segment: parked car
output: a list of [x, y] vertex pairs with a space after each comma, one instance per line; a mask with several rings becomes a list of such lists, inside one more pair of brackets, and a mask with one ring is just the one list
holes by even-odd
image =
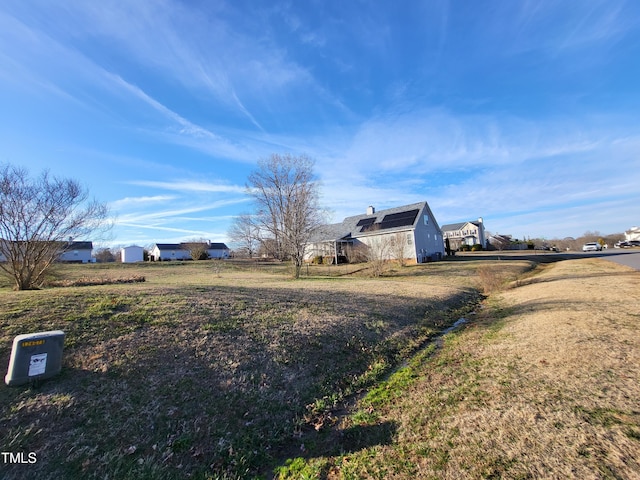
[[635, 247], [640, 247], [640, 240], [632, 240], [628, 242], [630, 246]]
[[619, 241], [614, 244], [614, 248], [627, 248], [631, 247], [630, 243], [626, 241], [621, 241], [623, 240]]
[[590, 243], [585, 243], [582, 248], [583, 252], [592, 251], [598, 251], [602, 250], [602, 246], [599, 243], [595, 242], [588, 242]]

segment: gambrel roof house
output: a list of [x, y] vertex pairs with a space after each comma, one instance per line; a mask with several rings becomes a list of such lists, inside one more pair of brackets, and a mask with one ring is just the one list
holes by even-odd
[[[150, 251], [150, 256], [151, 260], [159, 261], [164, 260], [180, 260], [191, 259], [190, 245], [193, 245], [193, 242], [184, 242], [179, 244], [171, 243], [156, 243]], [[209, 258], [229, 258], [229, 248], [223, 243], [217, 243], [207, 242], [202, 244], [202, 248], [206, 250]]]
[[[442, 258], [444, 250], [442, 233], [427, 202], [425, 201], [383, 210], [376, 212], [374, 207], [370, 206], [365, 214], [348, 217], [341, 222], [320, 227], [312, 238], [305, 253], [305, 259], [311, 259], [317, 256], [333, 256], [337, 262], [339, 256], [346, 256], [347, 248], [360, 246], [379, 247], [384, 244], [395, 245], [400, 240], [404, 246], [403, 253], [404, 258], [420, 263]], [[394, 259], [399, 249], [395, 248], [386, 248], [383, 259]]]
[[459, 248], [461, 244], [470, 245], [478, 244], [485, 248], [486, 248], [486, 242], [483, 218], [480, 218], [476, 221], [470, 221], [444, 225], [441, 227], [444, 238], [450, 241], [451, 248]]

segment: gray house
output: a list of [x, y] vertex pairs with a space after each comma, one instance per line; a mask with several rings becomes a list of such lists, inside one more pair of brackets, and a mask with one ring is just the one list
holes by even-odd
[[387, 260], [396, 259], [400, 256], [407, 260], [419, 263], [441, 259], [444, 254], [444, 244], [441, 230], [427, 202], [423, 202], [377, 211], [372, 206], [368, 207], [366, 213], [345, 218], [342, 222], [323, 226], [314, 234], [305, 252], [305, 258], [309, 260], [317, 256], [332, 256], [336, 264], [341, 258], [349, 256], [349, 252], [359, 248], [372, 249], [378, 251], [381, 258]]

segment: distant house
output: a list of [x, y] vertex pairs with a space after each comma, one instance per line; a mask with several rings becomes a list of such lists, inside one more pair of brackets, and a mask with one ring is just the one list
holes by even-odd
[[150, 252], [150, 259], [153, 261], [178, 260], [189, 260], [193, 258], [191, 253], [193, 248], [199, 248], [206, 253], [208, 258], [224, 259], [229, 257], [229, 248], [223, 243], [214, 243], [210, 242], [202, 243], [196, 243], [184, 242], [179, 244], [171, 243], [158, 243], [154, 245]]
[[[88, 263], [93, 262], [92, 254], [93, 248], [92, 242], [89, 241], [85, 242], [79, 242], [70, 241], [66, 242], [55, 242], [55, 245], [59, 247], [60, 254], [57, 261], [71, 263]], [[0, 252], [0, 262], [8, 261], [7, 258]], [[0, 240], [2, 242], [6, 242], [5, 246], [9, 247], [10, 245], [7, 240]]]
[[71, 241], [66, 243], [59, 257], [59, 261], [71, 263], [89, 263], [93, 261], [92, 256], [93, 245], [91, 241], [81, 242], [77, 242]]
[[209, 258], [216, 259], [224, 259], [229, 258], [230, 251], [228, 247], [227, 247], [225, 243], [217, 243], [209, 242], [207, 247], [207, 251]]
[[484, 219], [480, 218], [476, 221], [470, 221], [444, 225], [441, 227], [444, 240], [449, 239], [449, 242], [451, 249], [455, 250], [459, 249], [461, 245], [468, 245], [470, 246], [478, 244], [485, 248], [486, 248], [485, 230], [483, 220]]
[[191, 259], [190, 251], [185, 248], [180, 244], [170, 243], [155, 243], [150, 252], [150, 260], [155, 261], [180, 260]]
[[630, 230], [625, 231], [625, 240], [628, 241], [640, 241], [640, 227], [635, 226], [628, 229]]
[[488, 242], [487, 249], [498, 250], [527, 250], [528, 246], [526, 242], [515, 240], [514, 242], [512, 235], [493, 234], [488, 237], [487, 242]]
[[348, 217], [339, 223], [322, 226], [313, 236], [305, 251], [305, 258], [309, 260], [317, 256], [332, 257], [335, 263], [349, 256], [349, 252], [359, 248], [378, 248], [385, 245], [382, 255], [385, 260], [397, 259], [398, 251], [406, 259], [419, 263], [443, 258], [444, 250], [442, 233], [426, 201], [418, 203], [377, 211], [371, 205], [364, 214]]
[[144, 260], [144, 248], [139, 246], [132, 245], [132, 246], [125, 247], [121, 249], [121, 263], [131, 263], [140, 262]]

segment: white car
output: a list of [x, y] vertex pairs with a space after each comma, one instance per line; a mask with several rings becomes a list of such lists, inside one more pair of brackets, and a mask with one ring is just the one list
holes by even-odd
[[599, 243], [595, 242], [588, 242], [590, 243], [585, 243], [582, 248], [583, 252], [592, 251], [601, 251], [602, 247]]

